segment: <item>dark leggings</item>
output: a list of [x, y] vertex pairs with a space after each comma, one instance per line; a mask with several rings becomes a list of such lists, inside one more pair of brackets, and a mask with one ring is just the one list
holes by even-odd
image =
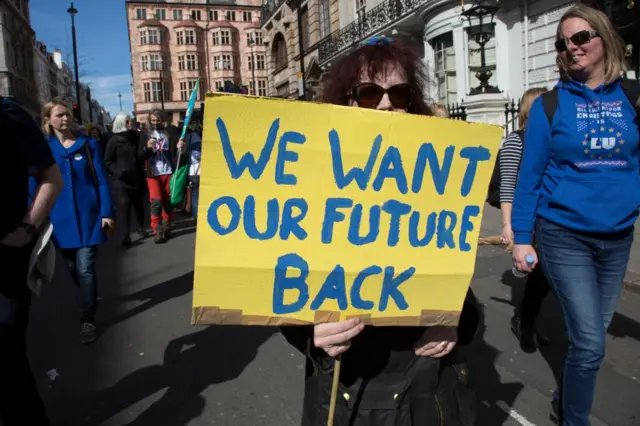
[[539, 263], [528, 276], [525, 288], [524, 295], [519, 307], [521, 322], [523, 328], [535, 329], [535, 323], [540, 311], [542, 303], [550, 291], [549, 283], [544, 274], [541, 266]]
[[122, 216], [120, 221], [126, 237], [131, 231], [131, 210], [134, 210], [138, 226], [136, 229], [144, 228], [145, 215], [144, 206], [144, 192], [141, 190], [136, 190], [125, 188], [115, 188], [117, 198], [119, 214]]

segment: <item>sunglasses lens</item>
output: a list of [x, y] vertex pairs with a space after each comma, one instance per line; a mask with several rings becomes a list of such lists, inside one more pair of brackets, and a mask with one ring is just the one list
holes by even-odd
[[578, 46], [585, 44], [589, 42], [591, 38], [591, 36], [589, 32], [585, 30], [586, 31], [581, 31], [574, 34], [570, 37], [571, 42]]
[[371, 84], [366, 84], [357, 87], [354, 92], [354, 97], [360, 107], [367, 108], [375, 108], [379, 104], [381, 100], [384, 95], [384, 89], [377, 85]]
[[402, 109], [407, 109], [409, 105], [411, 96], [411, 91], [409, 86], [404, 84], [393, 86], [387, 90], [390, 101], [395, 108]]
[[562, 52], [566, 51], [567, 47], [567, 44], [565, 39], [560, 39], [555, 42], [555, 47], [558, 52]]

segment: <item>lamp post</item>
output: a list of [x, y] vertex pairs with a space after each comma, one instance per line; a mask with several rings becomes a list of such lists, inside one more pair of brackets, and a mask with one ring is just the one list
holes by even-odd
[[75, 15], [79, 12], [74, 6], [72, 1], [67, 11], [71, 15], [72, 31], [73, 53], [74, 60], [75, 78], [76, 96], [77, 110], [79, 111], [78, 116], [79, 124], [81, 124], [82, 118], [81, 101], [80, 90], [79, 73], [77, 51], [76, 31], [75, 26]]
[[465, 19], [469, 22], [468, 35], [473, 38], [480, 47], [481, 61], [481, 67], [480, 71], [476, 73], [476, 78], [480, 81], [480, 85], [470, 90], [470, 95], [489, 93], [501, 93], [500, 88], [489, 85], [489, 81], [492, 76], [492, 72], [487, 70], [485, 46], [491, 39], [493, 35], [494, 23], [494, 17], [499, 8], [498, 4], [499, 0], [496, 1], [496, 5], [489, 5], [486, 0], [476, 0], [472, 6], [461, 13], [461, 20]]
[[119, 102], [120, 110], [121, 112], [123, 108], [122, 107], [122, 95], [119, 91], [118, 94]]
[[252, 73], [253, 89], [253, 95], [256, 96], [258, 92], [257, 89], [255, 73], [256, 63], [254, 52], [254, 47], [256, 42], [255, 42], [253, 34], [252, 34], [250, 38], [248, 40], [248, 44], [251, 50], [251, 69]]

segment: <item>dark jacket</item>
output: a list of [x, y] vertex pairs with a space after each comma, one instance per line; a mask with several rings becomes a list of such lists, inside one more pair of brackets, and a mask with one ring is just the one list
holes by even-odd
[[[178, 152], [177, 145], [180, 138], [180, 132], [178, 128], [174, 126], [169, 126], [162, 130], [166, 135], [168, 140], [169, 148], [167, 154], [174, 173], [178, 165], [177, 163], [179, 154]], [[154, 161], [154, 151], [145, 145], [151, 136], [152, 131], [141, 131], [142, 138], [141, 136], [142, 151], [145, 162], [145, 173], [146, 177], [153, 177]], [[180, 156], [180, 166], [188, 162], [188, 154], [184, 154]]]
[[144, 170], [145, 154], [140, 148], [140, 141], [138, 133], [134, 131], [126, 131], [112, 136], [107, 145], [105, 153], [105, 165], [110, 175], [114, 178], [113, 185], [118, 187], [135, 190], [143, 188], [144, 184], [145, 171]]
[[[465, 346], [471, 342], [478, 328], [480, 315], [475, 297], [470, 291], [464, 305], [458, 328], [458, 344], [449, 355], [441, 359], [415, 356], [413, 346], [424, 331], [425, 327], [366, 327], [352, 342], [352, 346], [343, 355], [334, 426], [473, 426], [475, 422], [475, 395], [469, 385], [465, 356]], [[331, 390], [334, 360], [321, 349], [315, 348], [313, 344], [313, 326], [282, 327], [282, 332], [286, 339], [306, 356], [307, 361], [302, 426], [325, 426], [327, 422]]]

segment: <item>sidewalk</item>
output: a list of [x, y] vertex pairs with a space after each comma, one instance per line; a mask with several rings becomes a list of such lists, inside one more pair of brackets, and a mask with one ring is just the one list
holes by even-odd
[[[640, 223], [638, 223], [634, 232], [634, 243], [632, 247], [627, 273], [625, 279], [625, 285], [628, 289], [640, 293]], [[500, 210], [486, 204], [484, 211], [483, 221], [480, 234], [483, 237], [495, 235], [500, 235], [501, 231], [501, 221]]]

